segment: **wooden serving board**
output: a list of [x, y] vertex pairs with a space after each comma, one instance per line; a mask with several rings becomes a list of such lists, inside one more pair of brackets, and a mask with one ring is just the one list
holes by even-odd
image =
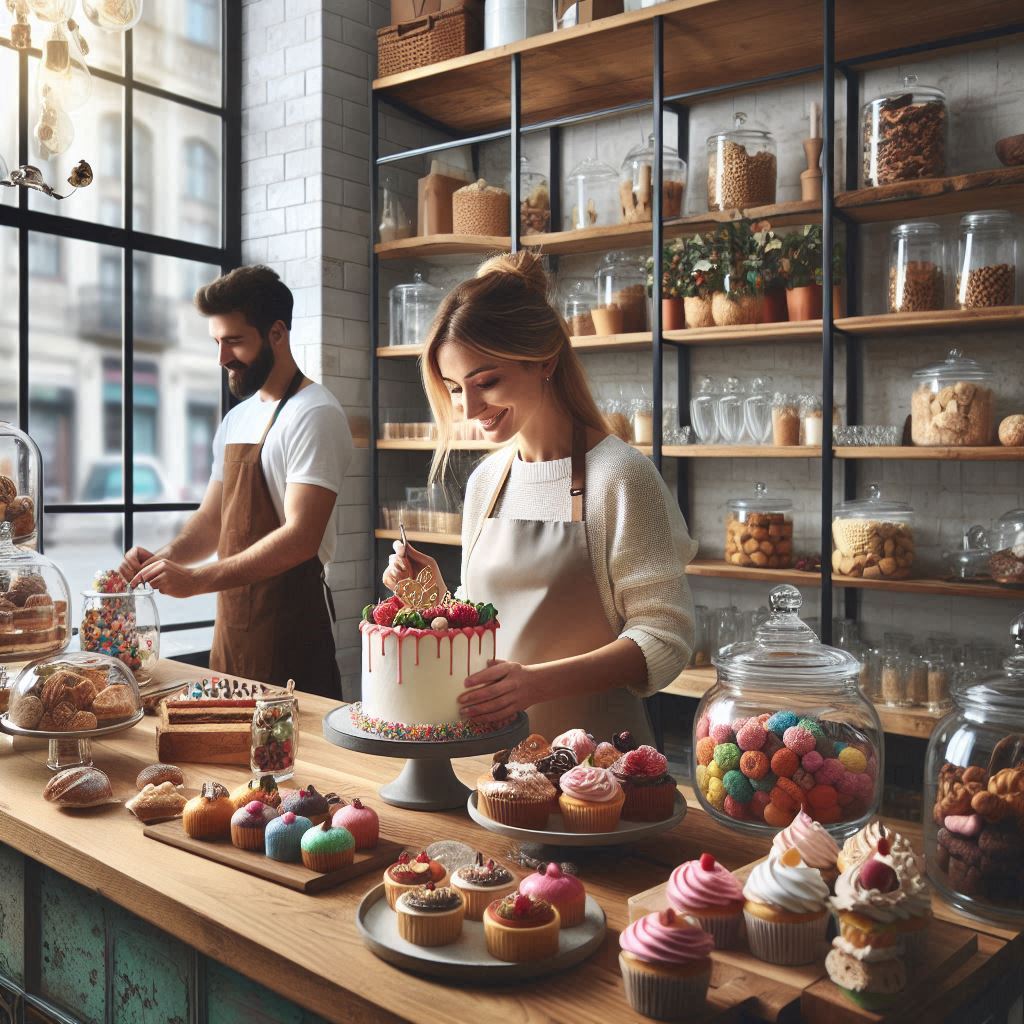
[[373, 850], [357, 851], [353, 863], [332, 872], [320, 873], [308, 869], [301, 863], [278, 862], [260, 852], [237, 849], [227, 840], [206, 841], [194, 839], [185, 833], [181, 819], [177, 818], [163, 823], [146, 826], [143, 830], [144, 836], [298, 891], [310, 894], [337, 887], [353, 879], [374, 871], [382, 871], [397, 859], [406, 846], [382, 837]]

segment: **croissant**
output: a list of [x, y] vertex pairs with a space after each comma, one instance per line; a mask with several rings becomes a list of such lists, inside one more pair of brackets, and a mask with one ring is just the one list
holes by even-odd
[[975, 794], [971, 801], [971, 807], [975, 813], [980, 814], [988, 823], [995, 823], [1004, 819], [1010, 812], [1010, 807], [1002, 798], [988, 791], [980, 791]]
[[1009, 768], [999, 771], [988, 780], [988, 792], [998, 795], [1003, 796], [1019, 793], [1024, 793], [1024, 770]]

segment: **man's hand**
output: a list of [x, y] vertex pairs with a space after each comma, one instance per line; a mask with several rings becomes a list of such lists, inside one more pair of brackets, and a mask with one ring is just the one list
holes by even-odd
[[124, 554], [123, 560], [119, 568], [121, 574], [127, 581], [133, 578], [146, 563], [154, 558], [154, 554], [141, 546], [135, 546]]
[[129, 582], [132, 587], [145, 583], [149, 584], [152, 588], [165, 595], [177, 598], [185, 598], [206, 592], [202, 568], [190, 568], [165, 559], [158, 559], [140, 569]]

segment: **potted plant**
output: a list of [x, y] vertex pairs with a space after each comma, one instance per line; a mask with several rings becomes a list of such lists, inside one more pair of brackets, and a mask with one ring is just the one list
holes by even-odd
[[775, 235], [767, 221], [760, 221], [753, 224], [742, 222], [730, 225], [732, 255], [732, 272], [729, 282], [729, 296], [738, 307], [738, 315], [732, 322], [752, 322], [767, 323], [786, 319], [785, 295], [781, 272], [782, 240]]
[[713, 315], [713, 300], [716, 293], [724, 293], [726, 272], [728, 267], [728, 248], [725, 249], [726, 259], [722, 259], [722, 243], [717, 233], [706, 237], [695, 235], [684, 243], [684, 268], [689, 270], [684, 291], [684, 309], [686, 326], [690, 328], [713, 326], [715, 322]]
[[[822, 232], [821, 225], [805, 225], [800, 231], [789, 234], [783, 241], [781, 263], [786, 282], [786, 297], [789, 321], [800, 321], [820, 319], [822, 315]], [[833, 307], [835, 315], [841, 315], [841, 278], [843, 262], [841, 244], [837, 242], [833, 248], [832, 258], [833, 278]]]
[[[683, 255], [684, 243], [682, 239], [674, 239], [664, 245], [662, 261], [662, 282], [660, 292], [662, 308], [662, 331], [679, 330], [685, 327], [683, 295], [685, 286], [683, 272]], [[653, 258], [647, 257], [647, 275], [648, 295], [653, 297]]]

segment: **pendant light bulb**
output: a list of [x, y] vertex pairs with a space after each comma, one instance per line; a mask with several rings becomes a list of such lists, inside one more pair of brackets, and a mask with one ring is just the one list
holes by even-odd
[[83, 0], [82, 7], [86, 18], [99, 29], [109, 32], [125, 32], [135, 27], [143, 13], [144, 0]]
[[63, 24], [73, 15], [76, 0], [28, 0], [32, 13], [42, 21]]
[[50, 101], [50, 95], [47, 94], [40, 106], [39, 118], [34, 129], [34, 138], [36, 152], [40, 159], [47, 160], [66, 152], [74, 140], [74, 127], [70, 117], [58, 104]]
[[37, 97], [41, 105], [46, 103], [57, 106], [66, 112], [77, 110], [89, 100], [92, 86], [91, 75], [78, 47], [65, 31], [62, 25], [55, 25], [44, 47], [37, 74]]

